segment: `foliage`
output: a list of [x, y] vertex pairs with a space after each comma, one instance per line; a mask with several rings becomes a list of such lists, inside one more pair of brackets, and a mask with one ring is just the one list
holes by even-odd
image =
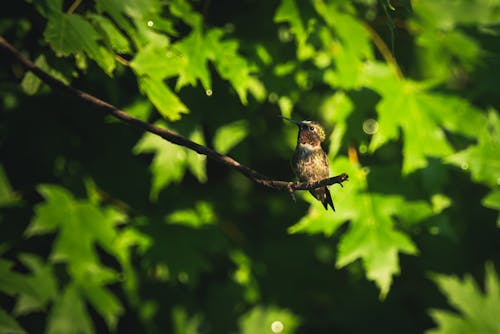
[[[101, 0], [91, 1], [33, 0], [14, 4], [0, 21], [0, 33], [50, 75], [109, 101], [135, 117], [172, 130], [276, 179], [292, 179], [289, 163], [295, 144], [297, 129], [280, 120], [279, 114], [297, 119], [313, 119], [325, 125], [328, 135], [324, 147], [330, 160], [331, 174], [349, 173], [349, 182], [331, 189], [337, 212], [326, 211], [308, 192], [299, 192], [295, 204], [287, 194], [272, 192], [186, 148], [168, 142], [150, 133], [140, 133], [55, 92], [9, 59], [2, 57], [0, 97], [3, 109], [0, 136], [0, 223], [4, 232], [0, 240], [0, 332], [118, 332], [122, 331], [191, 333], [336, 332], [422, 332], [436, 325], [435, 332], [477, 331], [490, 323], [489, 313], [472, 313], [469, 304], [495, 312], [498, 307], [497, 279], [491, 266], [486, 269], [486, 293], [482, 295], [469, 274], [463, 282], [449, 275], [460, 273], [478, 274], [477, 263], [499, 262], [500, 182], [499, 58], [499, 2], [478, 0], [434, 1], [316, 0], [308, 2], [293, 0], [240, 2], [195, 0]], [[429, 283], [427, 272], [440, 272], [434, 280], [460, 314], [436, 309], [442, 297]]]
[[431, 315], [439, 325], [439, 328], [427, 332], [430, 333], [498, 333], [500, 329], [497, 317], [500, 311], [500, 284], [492, 264], [486, 266], [485, 277], [485, 291], [484, 295], [470, 276], [466, 276], [462, 281], [455, 277], [443, 275], [436, 275], [435, 280], [440, 288], [448, 297], [449, 301], [455, 308], [463, 313], [462, 317], [452, 312], [441, 310], [431, 310]]

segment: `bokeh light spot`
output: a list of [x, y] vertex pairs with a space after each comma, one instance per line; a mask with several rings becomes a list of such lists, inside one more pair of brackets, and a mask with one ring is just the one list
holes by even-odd
[[271, 329], [273, 332], [274, 333], [281, 333], [283, 331], [284, 327], [283, 323], [280, 321], [274, 321], [271, 325]]
[[377, 121], [374, 119], [368, 119], [363, 122], [363, 131], [367, 134], [371, 135], [375, 134], [378, 130], [379, 126]]

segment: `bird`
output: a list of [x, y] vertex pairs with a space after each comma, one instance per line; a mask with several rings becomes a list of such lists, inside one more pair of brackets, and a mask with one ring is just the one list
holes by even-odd
[[[315, 182], [329, 177], [329, 163], [328, 158], [321, 145], [325, 138], [325, 132], [322, 126], [317, 122], [308, 120], [298, 121], [282, 116], [280, 117], [297, 125], [299, 129], [298, 134], [296, 147], [292, 159], [292, 169], [301, 182]], [[323, 204], [325, 210], [328, 210], [328, 204], [334, 212], [335, 209], [330, 192], [326, 185], [322, 187], [310, 190], [310, 193]]]

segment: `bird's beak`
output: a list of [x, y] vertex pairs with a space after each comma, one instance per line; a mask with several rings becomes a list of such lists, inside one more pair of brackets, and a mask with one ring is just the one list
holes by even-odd
[[278, 116], [281, 118], [288, 121], [293, 123], [297, 125], [298, 126], [300, 126], [300, 122], [294, 120], [283, 116]]

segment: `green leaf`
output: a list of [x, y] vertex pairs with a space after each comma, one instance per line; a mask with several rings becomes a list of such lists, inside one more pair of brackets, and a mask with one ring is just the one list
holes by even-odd
[[[56, 301], [52, 312], [50, 328], [56, 331], [67, 326], [64, 317], [76, 317], [87, 330], [86, 319], [87, 315], [80, 298], [85, 298], [105, 320], [110, 329], [115, 328], [119, 316], [124, 312], [120, 302], [104, 285], [118, 281], [117, 271], [101, 264], [100, 256], [97, 252], [96, 245], [118, 260], [123, 268], [130, 274], [130, 247], [137, 244], [147, 247], [140, 235], [129, 228], [117, 227], [125, 222], [125, 215], [111, 207], [103, 207], [95, 200], [77, 200], [66, 189], [52, 185], [41, 185], [38, 189], [46, 201], [35, 206], [35, 214], [26, 232], [27, 236], [58, 232], [50, 254], [50, 261], [57, 263], [62, 262], [66, 263], [66, 269], [71, 281], [71, 287], [67, 289], [64, 296]], [[35, 290], [44, 287], [40, 294], [29, 294], [38, 298], [34, 301], [21, 297], [18, 302], [18, 310], [29, 311], [43, 306], [49, 299], [54, 298], [54, 286], [51, 268], [43, 266], [39, 260], [31, 256], [25, 256], [21, 259], [34, 273], [33, 278], [28, 278], [24, 280], [27, 284], [36, 285]], [[82, 309], [77, 304], [72, 311], [65, 311], [66, 303], [82, 303]], [[66, 312], [75, 312], [67, 315]]]
[[446, 158], [446, 162], [456, 165], [465, 170], [470, 171], [472, 178], [475, 182], [480, 182], [492, 187], [500, 185], [500, 121], [498, 115], [494, 110], [489, 113], [488, 121], [480, 127], [475, 130], [478, 132], [478, 144], [469, 147], [461, 151]]
[[49, 185], [39, 186], [39, 191], [47, 201], [37, 206], [35, 216], [27, 230], [29, 236], [36, 234], [51, 232], [57, 228], [59, 232], [51, 256], [56, 261], [69, 261], [73, 265], [83, 267], [97, 261], [97, 255], [93, 246], [94, 241], [112, 253], [111, 244], [116, 235], [115, 225], [122, 222], [123, 216], [110, 209], [103, 210], [91, 203], [76, 201], [71, 194], [62, 188]]
[[139, 85], [143, 93], [146, 94], [149, 99], [158, 110], [163, 117], [172, 121], [179, 120], [183, 113], [188, 113], [189, 111], [187, 107], [182, 102], [170, 89], [162, 80], [161, 80], [144, 76], [139, 78]]
[[399, 274], [398, 252], [409, 254], [416, 254], [417, 250], [410, 238], [405, 234], [394, 229], [394, 223], [391, 216], [397, 214], [402, 201], [401, 198], [378, 195], [366, 195], [358, 197], [361, 205], [360, 210], [368, 210], [352, 221], [349, 229], [341, 239], [336, 266], [340, 268], [358, 259], [362, 259], [366, 274], [368, 279], [375, 281], [380, 290], [380, 296], [384, 299], [389, 290], [394, 275]]
[[115, 330], [117, 325], [119, 316], [123, 314], [124, 310], [119, 300], [116, 296], [106, 289], [100, 286], [93, 284], [87, 284], [83, 283], [79, 288], [83, 291], [86, 298], [90, 303], [104, 318], [108, 327], [112, 330]]
[[57, 288], [57, 282], [51, 265], [44, 264], [40, 258], [35, 255], [29, 254], [21, 254], [20, 259], [23, 264], [31, 270], [32, 274], [24, 277], [25, 282], [31, 287], [30, 291], [20, 292], [15, 308], [14, 313], [19, 315], [29, 313], [34, 311], [43, 310], [48, 303], [56, 298], [58, 293]]
[[[440, 125], [434, 117], [435, 111], [429, 105], [429, 94], [421, 90], [415, 83], [409, 82], [402, 82], [399, 89], [396, 93], [392, 89], [384, 91], [382, 101], [378, 104], [376, 109], [379, 116], [378, 121], [378, 130], [373, 136], [370, 145], [370, 150], [374, 151], [388, 141], [399, 137], [399, 128], [403, 129], [403, 174], [409, 174], [417, 169], [427, 167], [427, 157], [443, 157], [452, 153], [453, 149], [447, 140], [443, 130]], [[443, 103], [441, 113], [453, 113], [454, 111], [447, 107]], [[437, 108], [442, 106], [433, 104], [432, 107]], [[394, 112], [394, 110], [400, 110], [405, 112]], [[383, 91], [384, 87], [378, 88]]]
[[214, 146], [215, 150], [222, 154], [226, 154], [246, 137], [248, 133], [248, 126], [247, 122], [243, 120], [239, 120], [222, 126], [218, 128], [215, 134], [214, 139]]
[[165, 47], [162, 47], [152, 44], [141, 49], [129, 64], [138, 76], [145, 76], [159, 80], [170, 78], [178, 75], [181, 67], [181, 56]]
[[265, 88], [261, 82], [252, 75], [255, 69], [251, 67], [247, 60], [238, 53], [239, 43], [236, 39], [223, 39], [224, 35], [222, 30], [218, 29], [211, 29], [206, 36], [206, 44], [209, 58], [212, 59], [218, 72], [222, 78], [228, 80], [236, 91], [242, 103], [245, 105], [247, 104], [247, 91], [251, 92], [258, 101], [263, 101], [266, 93]]
[[[314, 55], [314, 50], [312, 46], [307, 43], [308, 33], [302, 21], [299, 10], [295, 1], [296, 0], [283, 0], [280, 5], [276, 11], [274, 18], [274, 22], [279, 23], [285, 22], [289, 24], [291, 33], [295, 35], [297, 42], [297, 58], [301, 60], [305, 60], [310, 58]], [[281, 40], [286, 42], [287, 38], [282, 36]]]
[[202, 323], [202, 319], [200, 315], [196, 315], [190, 318], [188, 314], [184, 309], [180, 307], [174, 307], [172, 311], [172, 318], [174, 330], [174, 334], [197, 334], [201, 332], [200, 329]]
[[128, 40], [120, 31], [114, 24], [113, 22], [104, 16], [92, 14], [89, 17], [97, 26], [103, 33], [107, 42], [111, 48], [115, 51], [119, 53], [131, 53], [131, 48]]
[[0, 258], [0, 291], [10, 296], [14, 296], [18, 294], [24, 294], [32, 296], [36, 296], [37, 292], [33, 290], [33, 288], [28, 282], [25, 275], [15, 272], [12, 269], [13, 264], [10, 262]]
[[157, 136], [147, 132], [136, 145], [133, 150], [134, 154], [149, 153], [154, 153], [154, 157], [150, 166], [150, 170], [153, 176], [150, 198], [153, 200], [157, 200], [160, 191], [172, 182], [179, 182], [184, 175], [186, 158], [186, 149], [178, 145], [172, 144]]
[[0, 163], [0, 208], [2, 207], [6, 207], [11, 206], [19, 202], [19, 195], [14, 192], [5, 172], [5, 171], [2, 165]]
[[19, 334], [26, 334], [27, 332], [19, 325], [17, 321], [13, 318], [6, 312], [2, 309], [0, 307], [0, 333]]
[[265, 333], [281, 333], [286, 334], [295, 333], [296, 330], [300, 323], [299, 318], [291, 312], [285, 309], [281, 309], [274, 307], [268, 307], [256, 306], [241, 317], [239, 321], [240, 333], [244, 334]]
[[[482, 204], [486, 207], [500, 211], [500, 189], [496, 189], [491, 192], [484, 198], [482, 200]], [[499, 212], [497, 220], [497, 226], [500, 227], [500, 212]]]
[[166, 221], [170, 224], [174, 224], [183, 225], [195, 228], [199, 228], [206, 225], [210, 225], [214, 224], [215, 220], [215, 213], [212, 206], [207, 202], [201, 201], [196, 203], [195, 207], [192, 209], [178, 210], [166, 216]]
[[181, 54], [180, 62], [179, 77], [177, 81], [176, 88], [178, 90], [187, 85], [196, 86], [197, 80], [200, 80], [205, 90], [211, 89], [211, 78], [208, 69], [207, 62], [210, 56], [206, 41], [201, 29], [194, 29], [189, 35], [180, 41], [174, 44], [175, 50]]
[[98, 43], [101, 37], [91, 24], [87, 22], [84, 18], [76, 14], [65, 14], [62, 13], [50, 16], [44, 36], [58, 56], [67, 56], [81, 52], [84, 52], [92, 59], [109, 75], [113, 72], [115, 65], [114, 58], [104, 49]]
[[70, 285], [65, 290], [61, 297], [56, 301], [50, 313], [47, 328], [47, 333], [52, 334], [66, 333], [70, 334], [73, 333], [77, 334], [86, 333], [94, 333], [93, 325], [90, 317], [87, 312], [84, 302], [79, 294], [77, 289], [74, 285]]
[[[24, 92], [29, 95], [33, 95], [37, 93], [42, 85], [42, 81], [35, 75], [31, 72], [27, 72], [24, 77], [21, 83], [21, 86]], [[69, 80], [60, 72], [51, 67], [48, 63], [46, 59], [45, 55], [42, 54], [36, 58], [35, 63], [39, 67], [64, 83], [69, 85]]]
[[[373, 280], [380, 290], [380, 297], [384, 299], [389, 290], [394, 275], [399, 273], [398, 253], [417, 254], [418, 250], [408, 236], [395, 228], [395, 216], [405, 223], [420, 221], [434, 214], [430, 205], [423, 202], [416, 202], [406, 201], [401, 195], [386, 195], [367, 192], [366, 174], [363, 169], [344, 158], [337, 158], [332, 166], [333, 170], [346, 172], [349, 176], [349, 186], [344, 188], [330, 187], [334, 203], [338, 210], [333, 214], [322, 207], [321, 203], [307, 194], [306, 199], [312, 203], [308, 213], [296, 224], [289, 228], [290, 233], [324, 234], [330, 236], [337, 231], [340, 226], [349, 221], [349, 229], [342, 235], [338, 248], [337, 267], [341, 268], [359, 259], [362, 261], [368, 279]], [[418, 215], [410, 214], [417, 211]]]
[[[206, 156], [202, 155], [178, 145], [172, 144], [157, 136], [147, 132], [136, 145], [133, 150], [135, 154], [148, 153], [154, 153], [154, 158], [150, 166], [150, 170], [153, 176], [150, 198], [156, 200], [160, 191], [172, 182], [179, 182], [182, 178], [187, 167], [197, 177], [200, 182], [206, 182]], [[200, 129], [196, 128], [189, 136], [190, 139], [200, 144], [204, 143], [203, 135]]]
[[428, 311], [439, 327], [425, 332], [431, 334], [464, 333], [496, 333], [500, 332], [500, 324], [498, 321], [498, 314], [500, 314], [500, 282], [492, 264], [488, 262], [485, 269], [485, 290], [483, 293], [470, 275], [466, 275], [462, 281], [455, 276], [435, 275], [434, 280], [440, 289], [447, 297], [448, 301], [459, 313], [435, 309]]

